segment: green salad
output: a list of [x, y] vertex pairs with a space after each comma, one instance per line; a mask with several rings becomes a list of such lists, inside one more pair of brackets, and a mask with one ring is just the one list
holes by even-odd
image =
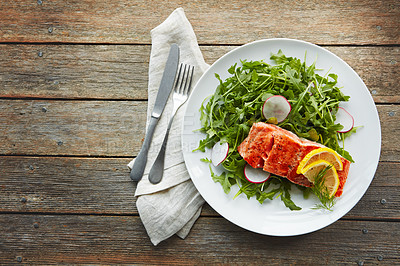
[[[225, 193], [229, 193], [233, 185], [239, 186], [239, 191], [235, 197], [243, 193], [249, 198], [255, 197], [261, 204], [267, 199], [272, 200], [279, 197], [290, 210], [302, 210], [292, 201], [290, 193], [293, 185], [302, 190], [305, 198], [314, 192], [312, 189], [296, 185], [285, 178], [273, 175], [265, 182], [260, 184], [251, 183], [244, 177], [244, 166], [247, 164], [238, 152], [237, 148], [247, 136], [252, 125], [256, 122], [275, 122], [266, 120], [262, 114], [262, 107], [266, 99], [274, 95], [281, 95], [288, 100], [292, 108], [287, 118], [277, 125], [296, 134], [297, 136], [318, 142], [332, 149], [351, 162], [354, 162], [349, 153], [345, 150], [344, 141], [349, 135], [356, 132], [356, 127], [345, 133], [338, 133], [344, 126], [335, 122], [335, 116], [340, 103], [348, 101], [350, 97], [343, 94], [341, 88], [337, 87], [338, 75], [328, 72], [323, 75], [319, 75], [314, 62], [312, 65], [308, 66], [299, 59], [285, 56], [280, 49], [276, 54], [272, 54], [270, 58], [275, 64], [271, 65], [263, 61], [248, 61], [244, 60], [232, 66], [227, 70], [230, 75], [226, 80], [222, 80], [218, 74], [214, 76], [220, 81], [214, 94], [204, 100], [200, 108], [201, 127], [199, 131], [205, 134], [205, 138], [201, 140], [198, 147], [195, 151], [204, 151], [208, 148], [212, 148], [216, 142], [226, 142], [230, 145], [227, 157], [221, 164], [224, 170], [222, 174], [218, 175], [214, 173], [210, 164], [211, 179], [221, 184]], [[322, 207], [329, 209], [332, 203], [321, 200]], [[210, 159], [204, 157], [203, 162], [211, 163]]]

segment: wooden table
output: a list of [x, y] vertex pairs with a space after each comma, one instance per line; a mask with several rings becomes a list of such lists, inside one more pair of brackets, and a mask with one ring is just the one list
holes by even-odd
[[[0, 264], [72, 264], [79, 263], [102, 264], [120, 263], [139, 264], [376, 264], [400, 264], [400, 104], [400, 4], [399, 0], [377, 1], [366, 0], [318, 1], [160, 1], [26, 0], [0, 2]], [[379, 166], [372, 184], [360, 202], [342, 219], [317, 232], [295, 237], [271, 237], [252, 233], [234, 225], [220, 216], [206, 204], [200, 217], [185, 241], [175, 236], [155, 247], [150, 243], [135, 206], [135, 184], [130, 181], [126, 164], [139, 152], [144, 134], [147, 100], [148, 63], [151, 46], [150, 30], [161, 23], [176, 8], [182, 6], [197, 35], [206, 62], [210, 64], [227, 52], [240, 45], [259, 39], [279, 37], [295, 38], [315, 43], [333, 52], [350, 64], [365, 82], [377, 106], [382, 128], [382, 149]]]

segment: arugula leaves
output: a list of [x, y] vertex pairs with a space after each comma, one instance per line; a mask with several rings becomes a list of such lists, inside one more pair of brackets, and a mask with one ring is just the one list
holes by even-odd
[[[226, 193], [230, 193], [230, 188], [234, 185], [238, 185], [240, 189], [237, 195], [244, 193], [248, 198], [255, 197], [261, 204], [267, 199], [272, 200], [279, 197], [290, 210], [300, 210], [301, 208], [295, 205], [290, 196], [290, 190], [292, 183], [285, 178], [273, 176], [263, 184], [252, 184], [244, 177], [243, 170], [246, 163], [237, 151], [237, 147], [247, 136], [253, 123], [266, 120], [262, 117], [262, 106], [265, 100], [273, 95], [282, 95], [292, 104], [292, 110], [287, 119], [277, 125], [293, 132], [301, 137], [316, 141], [331, 148], [350, 161], [354, 162], [350, 155], [343, 147], [344, 139], [356, 132], [357, 127], [347, 133], [341, 134], [336, 132], [344, 127], [335, 123], [336, 113], [340, 102], [350, 100], [336, 85], [338, 77], [335, 73], [327, 73], [323, 76], [319, 75], [314, 62], [310, 67], [299, 59], [291, 57], [286, 57], [280, 49], [276, 54], [272, 54], [270, 58], [277, 64], [271, 65], [261, 61], [250, 61], [242, 60], [239, 65], [235, 64], [228, 69], [229, 77], [223, 81], [218, 74], [214, 74], [219, 83], [214, 94], [204, 100], [200, 108], [201, 127], [199, 131], [205, 134], [205, 138], [200, 141], [197, 150], [204, 152], [206, 148], [212, 148], [217, 141], [228, 142], [230, 147], [227, 158], [222, 164], [225, 172], [220, 175], [214, 174], [210, 166], [211, 175], [214, 181], [220, 183]], [[305, 198], [309, 192], [307, 189], [303, 189]], [[206, 158], [204, 161], [209, 162]]]

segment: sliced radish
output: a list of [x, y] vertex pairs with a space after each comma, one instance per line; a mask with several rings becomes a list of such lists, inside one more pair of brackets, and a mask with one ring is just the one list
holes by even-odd
[[337, 131], [337, 132], [342, 133], [344, 133], [350, 131], [354, 126], [354, 119], [352, 115], [345, 109], [343, 107], [339, 107], [337, 112], [336, 115], [336, 120], [335, 122], [340, 124], [343, 125], [343, 129]]
[[217, 166], [223, 162], [226, 158], [228, 154], [229, 149], [229, 145], [227, 142], [223, 143], [222, 144], [219, 140], [213, 147], [212, 149], [211, 160], [214, 166]]
[[289, 114], [291, 110], [291, 106], [287, 99], [284, 97], [280, 95], [275, 95], [270, 97], [265, 101], [263, 106], [262, 111], [264, 118], [268, 120], [269, 118], [274, 117], [276, 118], [278, 123], [284, 121]]
[[262, 183], [268, 180], [270, 176], [270, 173], [265, 171], [264, 172], [262, 168], [253, 168], [251, 165], [247, 164], [246, 164], [244, 168], [244, 174], [247, 180], [252, 183], [256, 183], [257, 184]]

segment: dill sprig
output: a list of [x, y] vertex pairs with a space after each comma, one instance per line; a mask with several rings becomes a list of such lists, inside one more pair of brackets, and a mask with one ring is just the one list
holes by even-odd
[[331, 211], [333, 211], [333, 206], [334, 206], [336, 202], [336, 198], [334, 196], [330, 196], [329, 193], [328, 188], [324, 185], [325, 181], [325, 176], [326, 172], [334, 165], [330, 165], [328, 166], [327, 166], [319, 172], [315, 178], [314, 182], [314, 186], [311, 188], [313, 192], [318, 198], [320, 201], [320, 203], [315, 205], [312, 209], [325, 209]]

